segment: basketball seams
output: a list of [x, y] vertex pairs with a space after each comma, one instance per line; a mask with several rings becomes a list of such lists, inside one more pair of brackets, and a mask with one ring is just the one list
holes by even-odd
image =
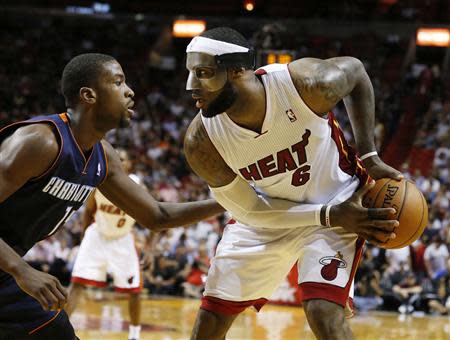
[[[389, 179], [380, 189], [377, 194], [374, 201], [374, 206], [380, 194], [383, 193], [384, 195], [384, 191], [385, 187], [387, 187], [390, 182], [394, 181], [393, 179]], [[405, 188], [403, 191], [402, 204], [401, 208], [400, 208], [397, 216], [398, 220], [400, 220], [400, 216], [405, 202], [407, 187], [406, 182], [405, 184]], [[395, 234], [395, 232], [398, 227], [394, 227], [393, 231]], [[388, 241], [385, 243], [389, 243], [389, 239]]]
[[[416, 230], [412, 236], [399, 245], [398, 245], [390, 249], [396, 249], [401, 248], [405, 246], [405, 244], [408, 244], [410, 240], [415, 238], [418, 232], [424, 231], [422, 230], [425, 228], [421, 228], [422, 223], [425, 212], [426, 206], [426, 202], [422, 193], [418, 190], [416, 191], [418, 192], [422, 202], [422, 212], [420, 222]], [[405, 182], [408, 183], [409, 181]]]
[[[401, 206], [397, 215], [397, 219], [399, 222], [400, 223], [401, 216], [401, 214], [402, 214], [406, 199], [407, 199], [408, 185], [408, 181], [405, 181], [403, 196], [401, 202], [402, 202]], [[398, 227], [394, 227], [393, 232], [394, 232], [394, 234]], [[400, 246], [401, 245], [397, 245], [392, 248], [396, 248]], [[404, 244], [404, 243], [405, 242], [401, 243]], [[399, 223], [399, 227], [400, 225]]]
[[[425, 228], [424, 221], [427, 215], [427, 204], [422, 193], [418, 189], [412, 181], [403, 179], [389, 190], [390, 194], [396, 186], [404, 193], [398, 193], [393, 196], [389, 195], [390, 199], [386, 198], [385, 202], [383, 198], [387, 193], [387, 189], [393, 179], [384, 178], [380, 184], [377, 180], [378, 188], [372, 189], [372, 203], [368, 207], [372, 208], [383, 206], [384, 202], [389, 204], [386, 206], [391, 208], [393, 204], [397, 206], [396, 218], [400, 223], [399, 227], [393, 227], [393, 232], [398, 234], [397, 239], [389, 240], [379, 247], [390, 249], [397, 249], [406, 246], [419, 237]], [[419, 211], [419, 206], [422, 206], [422, 211]], [[423, 203], [419, 205], [419, 200]]]
[[[406, 199], [407, 199], [408, 187], [408, 181], [405, 181], [405, 187], [402, 199], [402, 204], [397, 216], [397, 220], [400, 221], [401, 217], [401, 213], [402, 214]], [[395, 227], [394, 230], [395, 232], [395, 229], [398, 227]]]

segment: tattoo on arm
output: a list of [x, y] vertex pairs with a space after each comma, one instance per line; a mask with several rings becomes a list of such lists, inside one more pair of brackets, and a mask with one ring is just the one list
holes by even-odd
[[212, 186], [220, 186], [225, 185], [232, 181], [236, 175], [232, 171], [225, 162], [212, 144], [206, 131], [200, 119], [196, 117], [188, 131], [185, 143], [185, 152], [187, 160], [195, 172]]
[[299, 89], [301, 93], [305, 93], [322, 97], [328, 102], [332, 103], [336, 103], [340, 101], [347, 93], [338, 90], [345, 88], [345, 79], [340, 79], [337, 77], [332, 81], [328, 81], [327, 78], [330, 79], [329, 71], [323, 68], [319, 68], [314, 76], [310, 77], [299, 77], [294, 80], [295, 86]]

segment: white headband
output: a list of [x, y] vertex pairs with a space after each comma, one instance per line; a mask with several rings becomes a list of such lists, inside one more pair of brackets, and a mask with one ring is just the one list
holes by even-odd
[[193, 38], [187, 47], [186, 50], [187, 53], [192, 52], [197, 52], [204, 53], [215, 56], [216, 55], [221, 55], [230, 53], [243, 52], [248, 52], [249, 50], [248, 48], [234, 44], [216, 40], [199, 36]]

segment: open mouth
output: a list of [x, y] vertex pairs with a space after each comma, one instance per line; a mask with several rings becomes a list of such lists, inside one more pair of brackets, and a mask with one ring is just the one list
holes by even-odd
[[128, 118], [131, 118], [134, 114], [134, 110], [132, 108], [134, 105], [134, 101], [131, 101], [127, 106], [127, 114]]

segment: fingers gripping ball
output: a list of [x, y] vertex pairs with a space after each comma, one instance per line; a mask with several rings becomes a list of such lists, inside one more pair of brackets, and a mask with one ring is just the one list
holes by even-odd
[[395, 215], [390, 217], [399, 221], [399, 226], [394, 229], [396, 236], [394, 239], [390, 239], [385, 243], [379, 246], [388, 249], [402, 248], [409, 245], [419, 238], [422, 234], [428, 222], [428, 207], [425, 199], [423, 195], [412, 181], [403, 179], [398, 181], [388, 178], [383, 178], [376, 181], [375, 185], [363, 198], [363, 206], [367, 208], [387, 208], [392, 206], [396, 211]]

